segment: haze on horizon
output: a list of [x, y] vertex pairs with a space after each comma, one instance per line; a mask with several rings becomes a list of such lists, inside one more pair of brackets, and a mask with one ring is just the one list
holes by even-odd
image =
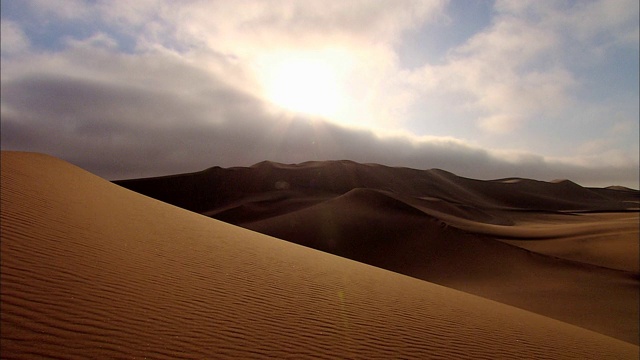
[[110, 180], [197, 171], [212, 166], [246, 166], [265, 160], [292, 163], [314, 160], [343, 159], [425, 169], [441, 168], [466, 177], [489, 179], [517, 176], [543, 180], [567, 178], [586, 186], [620, 185], [639, 188], [639, 2], [632, 0], [552, 1], [438, 1], [183, 1], [27, 1], [1, 2], [1, 150], [39, 151], [60, 157]]

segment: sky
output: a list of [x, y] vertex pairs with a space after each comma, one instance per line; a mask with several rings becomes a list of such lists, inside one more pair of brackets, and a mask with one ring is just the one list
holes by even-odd
[[548, 1], [433, 0], [183, 1], [143, 0], [131, 1], [29, 0], [1, 2], [1, 150], [35, 151], [54, 155], [110, 180], [192, 172], [215, 166], [247, 166], [265, 160], [287, 163], [341, 159], [423, 169], [440, 168], [462, 176], [480, 179], [522, 177], [540, 180], [570, 179], [584, 186], [620, 185], [639, 188], [639, 9], [638, 0]]

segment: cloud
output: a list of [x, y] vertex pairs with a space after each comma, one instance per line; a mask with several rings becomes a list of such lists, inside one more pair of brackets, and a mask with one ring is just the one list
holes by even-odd
[[[183, 55], [194, 56], [210, 53], [214, 53], [231, 58], [249, 73], [242, 81], [262, 72], [260, 65], [275, 54], [287, 54], [291, 57], [316, 57], [330, 62], [340, 71], [346, 106], [341, 109], [337, 120], [355, 125], [391, 128], [407, 119], [404, 110], [413, 100], [398, 72], [397, 57], [393, 49], [402, 33], [423, 23], [444, 16], [445, 1], [407, 1], [360, 1], [338, 2], [314, 1], [280, 1], [267, 3], [244, 1], [226, 1], [191, 3], [171, 12], [161, 12], [163, 28], [169, 32], [160, 37], [153, 35], [145, 36], [168, 48], [179, 49]], [[244, 87], [254, 89], [254, 95], [261, 96], [260, 90], [263, 85], [258, 82]], [[218, 72], [232, 82], [239, 81], [224, 72]], [[327, 58], [328, 53], [342, 55]], [[142, 32], [148, 34], [156, 31], [148, 29]]]
[[[497, 1], [492, 24], [453, 50], [439, 63], [412, 70], [401, 69], [395, 49], [404, 32], [448, 18], [446, 1], [253, 2], [249, 1], [171, 2], [151, 0], [131, 2], [73, 1], [52, 5], [45, 1], [30, 1], [28, 21], [2, 20], [2, 148], [46, 152], [66, 159], [110, 179], [196, 171], [214, 165], [228, 166], [249, 165], [266, 159], [284, 162], [332, 159], [346, 159], [420, 168], [440, 167], [464, 176], [483, 178], [518, 176], [542, 179], [568, 178], [581, 183], [600, 185], [620, 184], [637, 187], [637, 139], [630, 134], [637, 131], [637, 98], [629, 97], [604, 104], [587, 104], [576, 95], [584, 80], [573, 64], [585, 69], [607, 57], [610, 49], [637, 46], [637, 12], [624, 13], [626, 9], [637, 9], [637, 2], [552, 3], [536, 1]], [[332, 54], [328, 60], [343, 64], [345, 97], [349, 104], [341, 119], [323, 119], [289, 113], [267, 104], [257, 74], [261, 60], [278, 52], [317, 56]], [[24, 34], [45, 34], [57, 21], [65, 23], [56, 48], [40, 48]], [[578, 127], [593, 130], [579, 143], [566, 141], [560, 151], [551, 156], [547, 140], [557, 137], [561, 143], [575, 134], [555, 133], [555, 129]], [[451, 130], [448, 137], [419, 136], [405, 125], [429, 121]], [[525, 139], [536, 145], [505, 150], [500, 147], [515, 147]], [[546, 129], [544, 137], [535, 137], [535, 126]], [[598, 12], [606, 12], [600, 22]]]
[[531, 154], [505, 151], [499, 152], [483, 149], [453, 138], [417, 137], [406, 134], [387, 135], [335, 125], [318, 118], [306, 117], [276, 109], [252, 95], [228, 84], [212, 73], [191, 65], [188, 59], [161, 53], [130, 55], [88, 42], [66, 52], [34, 55], [28, 61], [10, 62], [4, 70], [13, 75], [2, 81], [2, 148], [44, 152], [63, 158], [106, 178], [116, 179], [160, 175], [201, 170], [214, 165], [225, 166], [250, 165], [266, 159], [289, 163], [311, 160], [344, 159], [418, 168], [443, 168], [465, 176], [488, 179], [512, 176], [530, 177], [549, 180], [562, 177], [580, 182], [630, 185], [637, 181], [627, 167], [599, 166], [595, 170], [606, 170], [606, 175], [594, 175], [593, 169], [561, 162]]
[[445, 16], [444, 11], [447, 0], [422, 1], [418, 0], [357, 0], [346, 2], [307, 1], [283, 0], [265, 2], [245, 0], [233, 1], [220, 0], [202, 1], [185, 1], [177, 5], [174, 1], [160, 0], [141, 0], [133, 2], [65, 0], [54, 3], [41, 0], [25, 0], [31, 17], [45, 23], [61, 22], [99, 26], [112, 32], [128, 33], [136, 39], [138, 49], [146, 49], [159, 46], [183, 52], [196, 51], [211, 51], [247, 60], [261, 52], [285, 47], [312, 48], [330, 43], [350, 46], [368, 44], [384, 47], [398, 40], [402, 32], [415, 27], [426, 21]]
[[12, 21], [3, 19], [0, 24], [0, 36], [2, 56], [9, 56], [23, 53], [30, 48], [29, 40], [22, 30], [19, 25]]
[[[336, 41], [342, 43], [349, 41], [369, 42], [373, 39], [382, 44], [394, 41], [406, 29], [417, 25], [427, 18], [436, 16], [442, 12], [444, 1], [432, 1], [428, 2], [411, 0], [395, 1], [364, 1], [360, 0], [345, 2], [308, 1], [303, 3], [289, 0], [266, 3], [245, 1], [221, 1], [192, 3], [182, 7], [174, 15], [168, 14], [167, 21], [176, 25], [177, 36], [181, 42], [205, 41], [210, 48], [225, 52], [233, 52], [239, 56], [244, 56], [258, 49], [262, 50], [290, 45], [303, 48], [308, 46], [312, 47]], [[188, 25], [180, 26], [185, 23], [188, 18]]]
[[[470, 97], [465, 106], [471, 115], [476, 114], [478, 128], [488, 131], [505, 134], [517, 128], [524, 123], [547, 113], [552, 113], [570, 104], [572, 100], [569, 91], [575, 83], [574, 76], [559, 62], [552, 58], [560, 45], [560, 40], [554, 31], [535, 22], [506, 13], [503, 6], [490, 27], [472, 37], [464, 44], [451, 52], [445, 65], [427, 65], [414, 76], [414, 81], [430, 83], [431, 96], [441, 96], [451, 94], [465, 94]], [[513, 4], [509, 8], [512, 13], [514, 5], [518, 12], [530, 7], [525, 2]]]
[[568, 3], [519, 1], [496, 1], [494, 17], [490, 26], [469, 38], [466, 43], [452, 50], [442, 64], [427, 64], [410, 75], [410, 80], [416, 89], [422, 89], [425, 98], [456, 98], [468, 117], [475, 117], [477, 129], [498, 135], [506, 135], [540, 119], [556, 119], [561, 122], [568, 109], [584, 107], [576, 95], [584, 81], [585, 70], [603, 62], [614, 48], [626, 47], [637, 48], [638, 20], [638, 1], [597, 1]]

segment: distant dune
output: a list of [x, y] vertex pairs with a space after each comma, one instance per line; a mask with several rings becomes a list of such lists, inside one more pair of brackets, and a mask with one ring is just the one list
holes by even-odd
[[[2, 152], [0, 224], [1, 228], [0, 349], [2, 358], [317, 358], [516, 359], [637, 359], [640, 353], [637, 345], [517, 308], [287, 242], [189, 212], [126, 190], [58, 159], [39, 154]], [[567, 278], [594, 282], [598, 277], [621, 284], [593, 283], [592, 297], [607, 298], [612, 305], [591, 310], [621, 321], [629, 314], [614, 298], [622, 295], [622, 284], [637, 294], [637, 276], [625, 280], [624, 272], [555, 259], [462, 231], [392, 194], [391, 189], [353, 189], [331, 196], [330, 190], [300, 191], [290, 179], [283, 179], [291, 185], [285, 191], [302, 197], [265, 195], [258, 186], [254, 195], [264, 201], [227, 203], [225, 212], [244, 206], [234, 216], [246, 214], [254, 225], [268, 227], [268, 219], [282, 228], [287, 221], [303, 220], [334, 237], [333, 247], [348, 254], [364, 253], [398, 265], [396, 247], [414, 250], [416, 255], [405, 260], [412, 271], [428, 273], [439, 267], [457, 281], [498, 285], [491, 279], [506, 276], [500, 267], [510, 266], [510, 271], [528, 274], [540, 283], [537, 302], [555, 303], [569, 312], [581, 302], [560, 294]], [[376, 222], [394, 220], [405, 226], [407, 243], [392, 245], [402, 239], [394, 233]], [[477, 273], [464, 280], [465, 266], [454, 262], [451, 251], [457, 251]], [[227, 188], [233, 196], [240, 196], [240, 184], [231, 182]], [[414, 268], [423, 255], [426, 268]], [[363, 226], [348, 221], [353, 215]], [[414, 231], [425, 229], [422, 239]], [[317, 236], [312, 240], [321, 242], [328, 238]], [[244, 179], [252, 187], [253, 178]], [[301, 228], [310, 236], [314, 231]], [[336, 189], [345, 185], [335, 182]]]
[[325, 161], [292, 165], [264, 162], [245, 168], [213, 168], [197, 173], [115, 182], [122, 186], [163, 201], [221, 220], [282, 239], [368, 264], [488, 298], [583, 327], [635, 344], [639, 341], [639, 244], [638, 237], [640, 192], [624, 188], [586, 188], [565, 179], [547, 182], [518, 178], [485, 181], [463, 178], [442, 170], [420, 170], [342, 161]]

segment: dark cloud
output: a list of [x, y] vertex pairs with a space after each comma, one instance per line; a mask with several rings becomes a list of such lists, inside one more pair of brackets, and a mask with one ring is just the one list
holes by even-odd
[[[196, 171], [212, 166], [246, 166], [265, 160], [292, 163], [314, 160], [343, 159], [417, 168], [441, 168], [463, 176], [485, 179], [516, 176], [547, 180], [567, 178], [586, 185], [607, 185], [620, 184], [637, 187], [637, 178], [629, 168], [614, 167], [593, 169], [569, 164], [548, 162], [542, 157], [533, 155], [521, 157], [517, 162], [503, 160], [489, 151], [467, 145], [459, 141], [443, 139], [418, 140], [400, 136], [381, 137], [369, 131], [346, 128], [315, 118], [293, 115], [275, 110], [253, 97], [228, 85], [205, 72], [175, 62], [164, 66], [149, 67], [147, 61], [128, 59], [125, 65], [104, 67], [102, 76], [70, 76], [66, 71], [51, 71], [29, 72], [2, 82], [2, 117], [1, 142], [3, 150], [21, 150], [43, 152], [65, 159], [107, 179], [133, 178]], [[132, 81], [125, 74], [136, 74]]]

